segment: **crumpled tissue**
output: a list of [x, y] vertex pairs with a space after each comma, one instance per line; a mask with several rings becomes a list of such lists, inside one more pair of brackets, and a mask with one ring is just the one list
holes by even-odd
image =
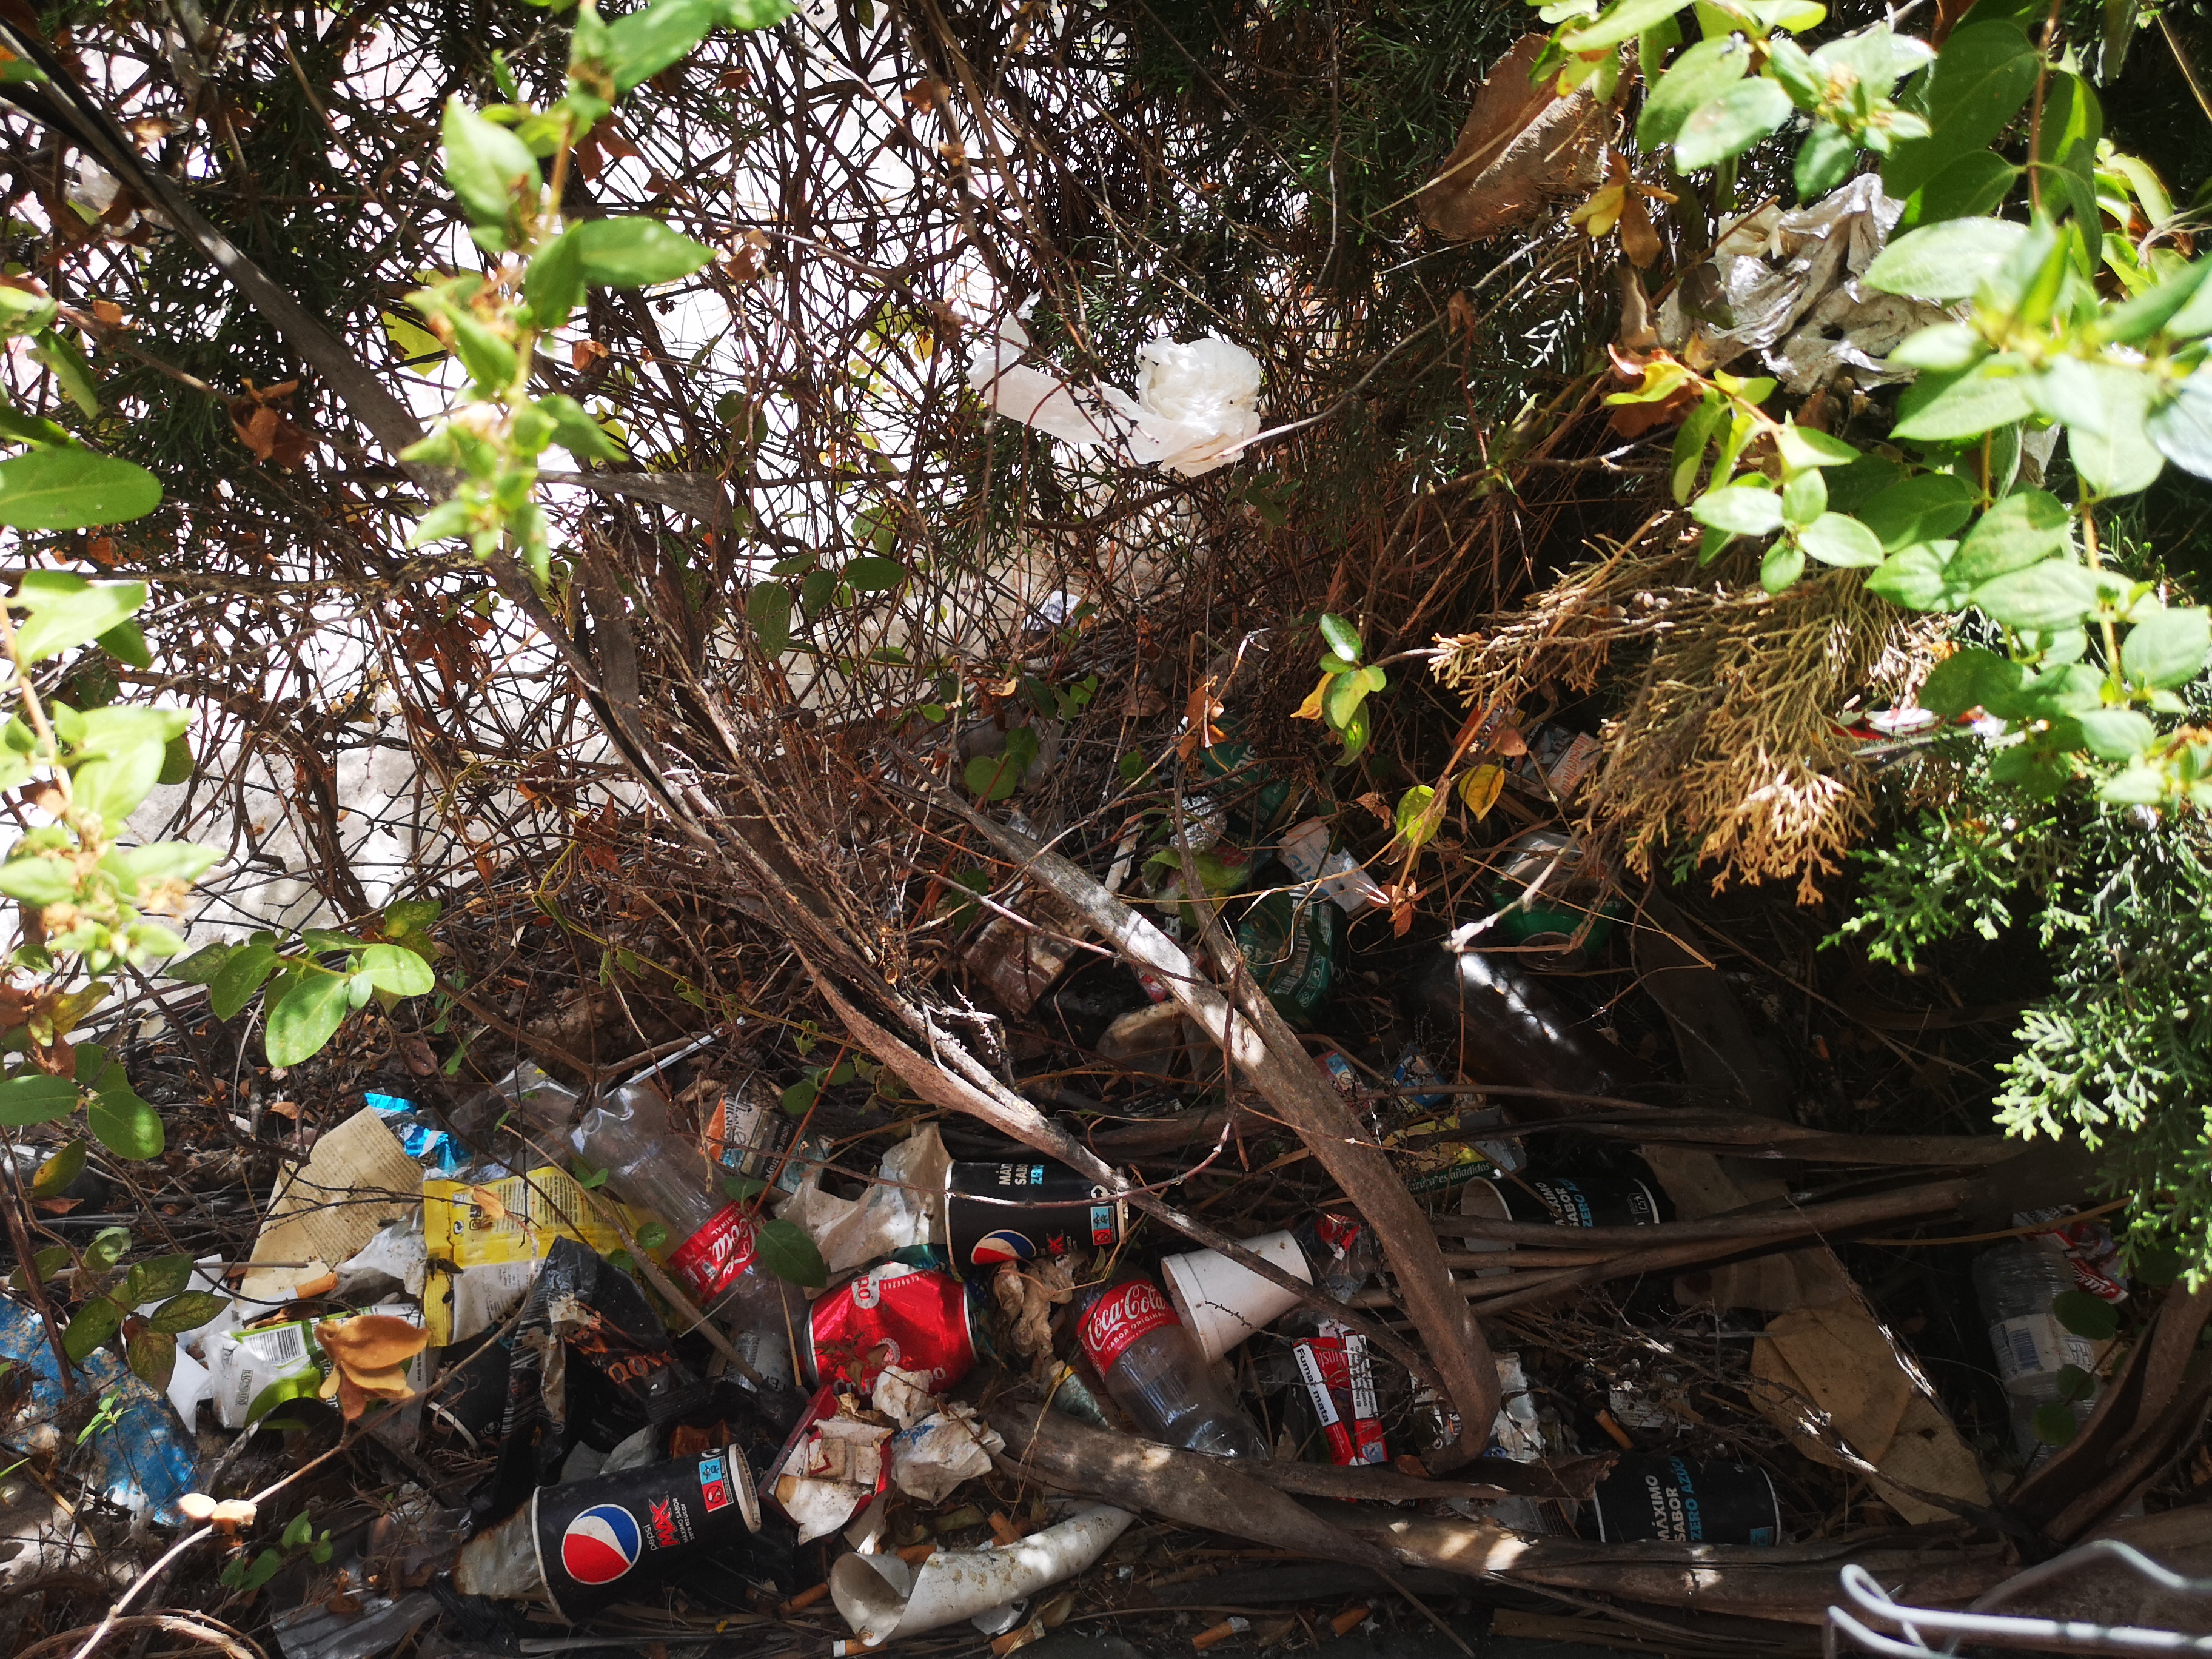
[[1185, 477], [1197, 477], [1229, 463], [1261, 429], [1256, 404], [1262, 374], [1258, 359], [1243, 347], [1212, 333], [1187, 343], [1156, 339], [1139, 349], [1139, 374], [1136, 396], [1109, 384], [1082, 389], [1016, 361], [1030, 340], [1020, 322], [1009, 317], [979, 338], [970, 352], [968, 383], [1000, 415], [1017, 420], [1080, 450], [1119, 443], [1139, 463], [1162, 465]]

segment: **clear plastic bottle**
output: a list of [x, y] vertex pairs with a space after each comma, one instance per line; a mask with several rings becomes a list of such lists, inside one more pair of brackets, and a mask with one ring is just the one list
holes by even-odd
[[2037, 1408], [2054, 1405], [2069, 1405], [2078, 1420], [2085, 1419], [2090, 1408], [2087, 1400], [2068, 1401], [2061, 1373], [2069, 1365], [2088, 1371], [2095, 1362], [2094, 1345], [2066, 1329], [2052, 1311], [2056, 1297], [2077, 1286], [2071, 1264], [2063, 1249], [2028, 1238], [1984, 1252], [1973, 1262], [1972, 1273], [2002, 1384], [2012, 1398], [2014, 1433], [2023, 1452], [2033, 1453], [2041, 1438], [2033, 1426]]
[[1133, 1279], [1110, 1287], [1095, 1299], [1080, 1321], [1078, 1340], [1109, 1392], [1149, 1438], [1182, 1449], [1220, 1456], [1267, 1457], [1267, 1446], [1255, 1425], [1224, 1392], [1168, 1300], [1149, 1279]]
[[737, 1348], [765, 1381], [780, 1389], [792, 1383], [791, 1337], [807, 1316], [801, 1297], [754, 1261], [756, 1223], [750, 1211], [724, 1198], [716, 1170], [690, 1140], [669, 1132], [665, 1099], [648, 1085], [631, 1085], [586, 1115], [572, 1135], [575, 1150], [586, 1164], [607, 1170], [607, 1186], [625, 1203], [658, 1216], [677, 1243], [665, 1265], [712, 1315], [737, 1328]]

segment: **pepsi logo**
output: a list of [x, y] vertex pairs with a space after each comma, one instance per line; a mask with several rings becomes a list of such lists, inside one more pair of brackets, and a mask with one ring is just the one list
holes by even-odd
[[988, 1233], [977, 1241], [971, 1249], [971, 1261], [974, 1265], [988, 1266], [1011, 1261], [1028, 1261], [1035, 1255], [1035, 1247], [1027, 1237], [1014, 1230], [1000, 1230]]
[[601, 1504], [582, 1511], [569, 1522], [561, 1540], [561, 1561], [563, 1570], [579, 1584], [592, 1586], [607, 1584], [623, 1576], [638, 1561], [643, 1539], [639, 1523], [629, 1510], [617, 1504]]

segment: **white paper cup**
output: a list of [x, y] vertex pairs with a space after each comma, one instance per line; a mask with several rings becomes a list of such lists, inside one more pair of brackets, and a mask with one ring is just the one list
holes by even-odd
[[[1163, 1258], [1159, 1267], [1170, 1301], [1210, 1364], [1298, 1304], [1300, 1298], [1215, 1251], [1205, 1250]], [[1240, 1242], [1243, 1247], [1310, 1284], [1310, 1272], [1291, 1233], [1279, 1231]]]

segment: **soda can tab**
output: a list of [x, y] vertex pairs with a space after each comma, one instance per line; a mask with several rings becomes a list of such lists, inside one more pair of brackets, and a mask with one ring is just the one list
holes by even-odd
[[960, 1271], [1114, 1246], [1127, 1231], [1127, 1200], [1075, 1170], [1053, 1161], [1024, 1158], [991, 1162], [954, 1162], [947, 1166], [945, 1189], [945, 1240], [952, 1264]]
[[842, 1375], [866, 1391], [886, 1364], [928, 1376], [938, 1392], [957, 1383], [976, 1362], [977, 1346], [969, 1291], [963, 1279], [951, 1274], [887, 1261], [814, 1302], [806, 1328], [799, 1333], [800, 1364], [810, 1388]]

